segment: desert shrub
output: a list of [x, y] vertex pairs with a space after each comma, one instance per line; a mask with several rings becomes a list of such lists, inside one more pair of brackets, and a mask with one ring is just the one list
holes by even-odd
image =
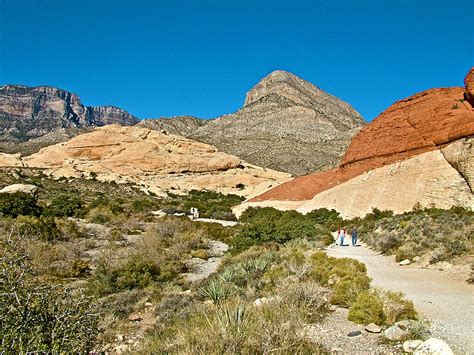
[[355, 301], [350, 308], [349, 311], [348, 319], [353, 322], [361, 324], [367, 324], [374, 323], [380, 325], [385, 324], [385, 316], [383, 308], [383, 303], [378, 294], [372, 290], [367, 290], [360, 293]]
[[230, 194], [226, 195], [220, 193], [209, 191], [203, 191], [191, 190], [187, 196], [180, 196], [169, 194], [171, 199], [167, 201], [164, 210], [168, 212], [188, 213], [192, 207], [198, 208], [200, 217], [209, 218], [228, 220], [237, 220], [230, 207], [240, 204], [245, 198], [239, 196]]
[[339, 305], [343, 307], [350, 307], [360, 293], [370, 288], [370, 279], [367, 275], [366, 268], [364, 264], [354, 259], [343, 258], [339, 259], [327, 256], [324, 252], [316, 252], [311, 257], [312, 269], [309, 274], [310, 278], [323, 286], [331, 287], [333, 290], [330, 300], [331, 303]]
[[81, 217], [85, 214], [85, 210], [83, 208], [83, 202], [80, 197], [77, 196], [61, 195], [54, 198], [51, 202], [46, 208], [44, 213], [48, 215], [60, 217]]
[[283, 281], [277, 290], [277, 294], [281, 297], [281, 303], [288, 307], [294, 307], [303, 319], [307, 321], [312, 322], [319, 320], [325, 315], [328, 309], [330, 290], [322, 287], [313, 281], [309, 281], [297, 282], [294, 280], [289, 279], [288, 282]]
[[21, 237], [15, 238], [3, 236], [0, 242], [2, 251], [0, 255], [1, 271], [2, 278], [0, 284], [0, 308], [2, 312], [0, 319], [1, 336], [0, 351], [8, 353], [41, 352], [88, 352], [92, 350], [98, 333], [98, 316], [93, 305], [93, 300], [84, 296], [80, 293], [49, 286], [37, 284], [31, 276], [27, 253], [22, 245]]
[[53, 217], [48, 217], [42, 216], [38, 217], [28, 216], [19, 216], [16, 220], [15, 225], [18, 229], [21, 234], [27, 237], [31, 238], [35, 238], [47, 241], [54, 241], [62, 239], [66, 239], [66, 237], [62, 235]]
[[159, 267], [156, 263], [136, 257], [132, 257], [124, 263], [119, 265], [113, 266], [108, 265], [103, 262], [99, 264], [93, 278], [89, 282], [89, 291], [102, 296], [124, 290], [131, 290], [136, 288], [141, 289], [146, 287], [154, 282], [160, 281], [161, 271]]
[[419, 209], [401, 214], [388, 216], [375, 220], [373, 215], [369, 215], [359, 221], [360, 225], [361, 237], [367, 244], [385, 253], [396, 255], [397, 261], [433, 252], [431, 262], [448, 261], [452, 259], [472, 252], [474, 245], [472, 237], [474, 230], [474, 212], [460, 207], [454, 207], [448, 210], [431, 207], [422, 209], [420, 205]]
[[303, 323], [298, 314], [293, 312], [294, 308], [285, 307], [278, 303], [266, 305], [256, 308], [238, 299], [232, 299], [218, 305], [213, 305], [196, 309], [185, 321], [180, 321], [172, 324], [167, 332], [149, 338], [145, 351], [149, 352], [170, 353], [269, 353], [278, 352], [301, 353], [320, 353], [319, 345], [307, 341], [300, 334]]
[[360, 293], [356, 300], [352, 305], [349, 311], [349, 320], [350, 320], [356, 323], [366, 324], [373, 323], [380, 325], [392, 325], [400, 321], [410, 319], [410, 320], [417, 319], [417, 314], [411, 301], [404, 299], [402, 294], [389, 291], [375, 290], [371, 289]]
[[137, 199], [133, 201], [131, 206], [133, 212], [148, 212], [156, 209], [160, 206], [157, 202], [150, 199], [143, 198], [141, 199]]
[[28, 194], [21, 192], [17, 192], [13, 193], [0, 193], [0, 213], [6, 216], [15, 217], [20, 215], [27, 216], [39, 216], [42, 211], [41, 207], [37, 203], [36, 198]]

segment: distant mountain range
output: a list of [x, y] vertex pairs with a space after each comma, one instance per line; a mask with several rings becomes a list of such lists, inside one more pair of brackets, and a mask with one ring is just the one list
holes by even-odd
[[116, 123], [122, 125], [133, 125], [139, 122], [138, 118], [119, 108], [111, 106], [91, 107], [84, 106], [77, 95], [61, 89], [45, 86], [31, 87], [16, 85], [6, 85], [0, 87], [0, 151], [9, 153], [20, 152], [26, 155], [33, 153], [46, 146], [67, 140], [76, 135], [90, 130], [95, 127]]
[[95, 127], [109, 124], [134, 125], [179, 135], [214, 145], [223, 152], [237, 156], [253, 164], [298, 175], [329, 169], [338, 165], [351, 139], [365, 123], [362, 117], [348, 104], [290, 73], [276, 70], [264, 78], [247, 93], [243, 108], [232, 114], [222, 116], [212, 120], [204, 120], [190, 116], [140, 120], [122, 109], [110, 106], [96, 107], [85, 107], [77, 95], [60, 89], [45, 86], [33, 87], [7, 85], [0, 87], [0, 151], [8, 153], [19, 152], [26, 155], [36, 152], [43, 147], [67, 140], [74, 136], [89, 131]]

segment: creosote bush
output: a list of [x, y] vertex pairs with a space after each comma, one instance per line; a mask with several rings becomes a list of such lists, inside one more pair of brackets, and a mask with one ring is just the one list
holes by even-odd
[[385, 291], [373, 289], [361, 292], [349, 310], [349, 320], [350, 320], [356, 323], [366, 324], [373, 323], [380, 325], [385, 325], [389, 326], [395, 324], [396, 322], [409, 319], [414, 320], [418, 318], [416, 311], [412, 302], [404, 299], [402, 294], [389, 291]]

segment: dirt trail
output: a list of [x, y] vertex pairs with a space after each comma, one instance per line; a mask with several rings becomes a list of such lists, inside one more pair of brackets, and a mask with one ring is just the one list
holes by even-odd
[[417, 310], [423, 314], [431, 321], [433, 336], [447, 341], [456, 353], [474, 353], [474, 286], [463, 282], [450, 279], [440, 271], [423, 269], [414, 265], [402, 266], [395, 262], [393, 257], [385, 256], [362, 245], [358, 247], [347, 246], [341, 247], [332, 245], [327, 251], [328, 255], [339, 258], [343, 257], [354, 258], [366, 264], [369, 276], [373, 279], [372, 285], [389, 290], [403, 292], [407, 298], [413, 301]]

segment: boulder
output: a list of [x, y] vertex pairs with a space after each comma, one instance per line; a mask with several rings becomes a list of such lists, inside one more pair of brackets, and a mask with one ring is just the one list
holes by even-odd
[[399, 262], [400, 267], [401, 266], [405, 266], [410, 264], [411, 263], [409, 259], [405, 259]]
[[408, 340], [403, 343], [403, 351], [407, 353], [413, 353], [416, 349], [423, 341], [421, 340]]
[[448, 344], [442, 340], [435, 338], [430, 338], [419, 345], [414, 352], [415, 355], [452, 355], [454, 354], [452, 350]]
[[38, 189], [39, 188], [35, 185], [27, 184], [14, 184], [7, 186], [0, 190], [0, 193], [12, 193], [21, 192], [32, 195], [35, 195]]
[[382, 330], [381, 327], [380, 327], [374, 323], [371, 323], [365, 327], [365, 329], [367, 332], [374, 333], [381, 333]]
[[393, 341], [398, 341], [402, 339], [407, 333], [408, 332], [402, 329], [398, 326], [397, 325], [393, 325], [384, 330], [383, 334], [386, 339]]

